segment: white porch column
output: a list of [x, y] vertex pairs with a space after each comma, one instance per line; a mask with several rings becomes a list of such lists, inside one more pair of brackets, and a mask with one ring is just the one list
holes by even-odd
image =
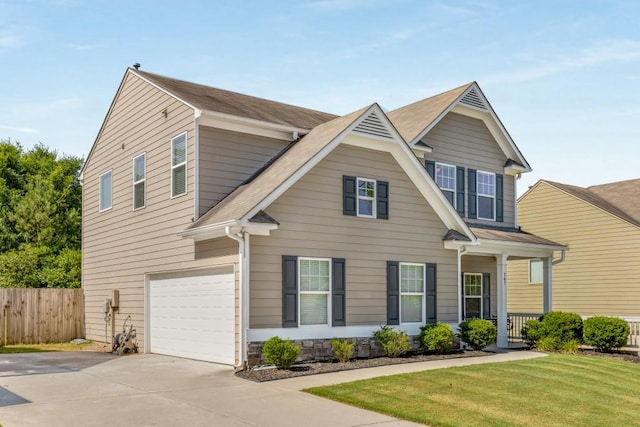
[[542, 259], [543, 265], [543, 313], [547, 313], [552, 311], [552, 257], [547, 257]]
[[505, 253], [500, 255], [496, 256], [497, 272], [497, 307], [498, 327], [497, 346], [500, 348], [508, 348], [507, 308], [507, 256]]

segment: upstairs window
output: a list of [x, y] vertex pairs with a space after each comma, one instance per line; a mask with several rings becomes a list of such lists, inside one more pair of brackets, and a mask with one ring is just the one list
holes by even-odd
[[146, 154], [141, 154], [133, 159], [133, 210], [145, 207], [145, 197], [146, 175]]
[[456, 199], [455, 195], [456, 189], [456, 168], [455, 166], [439, 163], [435, 163], [435, 179], [437, 184], [443, 192], [451, 204], [455, 207], [456, 205]]
[[375, 180], [361, 178], [357, 178], [357, 186], [358, 190], [357, 197], [358, 201], [357, 206], [357, 216], [375, 218], [376, 216], [376, 189]]
[[389, 219], [389, 183], [386, 181], [349, 176], [343, 176], [343, 214], [348, 215], [368, 218]]
[[496, 175], [492, 173], [477, 171], [477, 184], [478, 214], [477, 213], [478, 219], [495, 220], [495, 207], [496, 185]]
[[111, 170], [102, 174], [99, 179], [99, 211], [103, 211], [112, 208], [112, 172]]
[[185, 132], [171, 140], [171, 196], [175, 197], [183, 195], [187, 193], [187, 133]]

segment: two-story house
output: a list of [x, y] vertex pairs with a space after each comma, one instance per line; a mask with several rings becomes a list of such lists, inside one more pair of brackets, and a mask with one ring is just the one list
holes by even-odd
[[260, 343], [275, 335], [300, 341], [306, 358], [326, 349], [332, 337], [359, 338], [358, 355], [365, 356], [371, 333], [386, 323], [416, 336], [421, 325], [438, 321], [455, 326], [466, 317], [497, 318], [500, 346], [507, 346], [506, 260], [538, 258], [545, 262], [544, 290], [550, 294], [552, 257], [564, 246], [518, 230], [515, 205], [517, 176], [531, 169], [475, 82], [387, 113], [375, 103], [342, 117], [164, 77], [128, 68], [82, 171], [83, 189], [83, 285], [85, 293], [87, 337], [104, 341], [130, 315], [144, 351], [244, 366]]

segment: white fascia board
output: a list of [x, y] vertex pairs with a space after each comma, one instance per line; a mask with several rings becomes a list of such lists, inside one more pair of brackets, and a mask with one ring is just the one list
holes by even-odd
[[517, 176], [518, 174], [525, 173], [531, 171], [531, 170], [521, 166], [513, 165], [504, 168], [504, 173], [507, 175], [513, 176]]
[[237, 132], [267, 137], [282, 140], [291, 141], [294, 139], [293, 134], [304, 135], [308, 133], [309, 129], [300, 128], [272, 123], [213, 111], [204, 110], [201, 114], [199, 123], [203, 126], [218, 128]]
[[464, 255], [494, 255], [505, 254], [509, 256], [515, 256], [527, 258], [540, 258], [552, 256], [554, 252], [568, 249], [563, 246], [548, 245], [528, 243], [499, 241], [495, 240], [478, 239], [479, 245], [468, 247]]
[[238, 226], [239, 224], [237, 220], [226, 221], [226, 222], [208, 225], [192, 229], [184, 230], [177, 233], [178, 236], [184, 238], [190, 238], [196, 240], [204, 240], [225, 235], [225, 228], [228, 227]]

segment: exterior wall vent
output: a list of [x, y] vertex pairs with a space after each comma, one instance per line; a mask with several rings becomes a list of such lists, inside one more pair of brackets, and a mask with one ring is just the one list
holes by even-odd
[[354, 132], [357, 132], [369, 135], [387, 139], [393, 139], [392, 135], [385, 125], [375, 112], [373, 112], [354, 128]]
[[470, 89], [459, 101], [461, 104], [483, 110], [488, 110], [488, 107], [485, 101], [479, 94], [475, 88]]

